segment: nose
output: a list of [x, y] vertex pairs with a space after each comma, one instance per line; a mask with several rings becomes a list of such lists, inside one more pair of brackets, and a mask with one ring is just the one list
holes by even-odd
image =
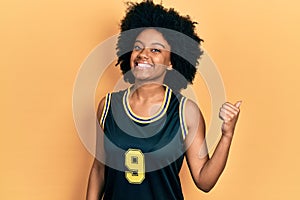
[[149, 48], [143, 48], [139, 53], [137, 56], [137, 58], [142, 59], [148, 59], [149, 57], [148, 52], [149, 54], [148, 50], [149, 52]]

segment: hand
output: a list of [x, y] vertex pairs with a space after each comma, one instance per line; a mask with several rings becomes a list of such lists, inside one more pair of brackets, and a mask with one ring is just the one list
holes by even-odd
[[223, 120], [222, 128], [222, 132], [223, 136], [226, 136], [232, 139], [235, 127], [235, 126], [237, 122], [240, 111], [240, 109], [239, 109], [242, 102], [240, 101], [239, 101], [234, 104], [234, 105], [228, 102], [224, 103], [220, 109], [219, 117]]

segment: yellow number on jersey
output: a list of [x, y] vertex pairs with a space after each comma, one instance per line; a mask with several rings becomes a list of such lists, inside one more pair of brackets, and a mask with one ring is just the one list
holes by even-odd
[[137, 184], [141, 184], [143, 181], [145, 177], [145, 169], [144, 156], [140, 149], [129, 149], [128, 150], [125, 154], [125, 165], [128, 169], [129, 170], [125, 172], [126, 179], [130, 182], [128, 183]]

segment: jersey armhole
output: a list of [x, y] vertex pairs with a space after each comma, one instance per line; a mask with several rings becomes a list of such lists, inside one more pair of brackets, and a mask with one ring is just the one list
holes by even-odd
[[184, 141], [188, 133], [188, 131], [185, 118], [185, 107], [187, 100], [187, 98], [186, 97], [182, 97], [180, 101], [179, 110], [180, 123], [181, 131], [183, 139]]
[[111, 98], [111, 93], [107, 93], [106, 98], [105, 96], [105, 101], [103, 109], [100, 120], [100, 125], [103, 130], [104, 130], [104, 126], [105, 122], [108, 112], [110, 104]]

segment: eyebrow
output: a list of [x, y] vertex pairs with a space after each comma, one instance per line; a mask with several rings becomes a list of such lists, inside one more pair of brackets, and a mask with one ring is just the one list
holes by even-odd
[[163, 44], [156, 42], [151, 44], [153, 45], [157, 45], [162, 46], [165, 50], [165, 46]]
[[[151, 43], [151, 45], [158, 45], [165, 49], [166, 47], [162, 44], [158, 42], [153, 42], [155, 43]], [[143, 42], [139, 40], [137, 40], [134, 42], [140, 43], [144, 46], [145, 46]]]

